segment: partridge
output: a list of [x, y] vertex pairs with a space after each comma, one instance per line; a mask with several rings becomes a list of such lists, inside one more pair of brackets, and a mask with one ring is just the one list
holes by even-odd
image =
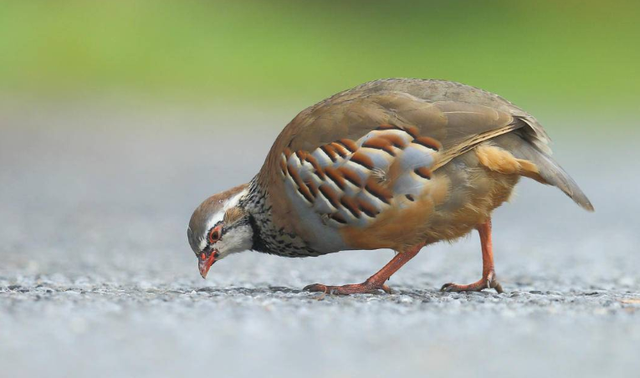
[[410, 79], [386, 79], [369, 82], [337, 94], [302, 111], [284, 129], [276, 139], [260, 171], [251, 181], [207, 198], [192, 214], [187, 232], [189, 243], [197, 258], [201, 276], [205, 278], [212, 264], [234, 253], [250, 250], [288, 257], [317, 256], [345, 250], [370, 250], [388, 248], [397, 252], [393, 259], [363, 283], [339, 286], [309, 285], [304, 289], [336, 294], [391, 292], [385, 282], [426, 245], [459, 238], [476, 229], [480, 237], [483, 264], [481, 280], [467, 285], [448, 283], [441, 288], [445, 291], [479, 291], [489, 287], [502, 292], [494, 270], [491, 236], [491, 213], [509, 198], [514, 187], [522, 176], [557, 187], [584, 209], [593, 211], [593, 206], [575, 182], [552, 157], [547, 133], [534, 117], [499, 96], [477, 88], [449, 81]]

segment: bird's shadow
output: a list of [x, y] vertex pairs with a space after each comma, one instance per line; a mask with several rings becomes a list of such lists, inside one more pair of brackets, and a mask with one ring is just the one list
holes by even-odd
[[208, 287], [193, 288], [197, 292], [204, 292], [214, 296], [248, 296], [252, 297], [263, 296], [298, 296], [301, 298], [309, 298], [318, 299], [319, 295], [322, 299], [326, 297], [336, 298], [373, 297], [387, 298], [391, 299], [401, 297], [410, 297], [417, 300], [423, 300], [437, 296], [459, 296], [463, 295], [480, 296], [494, 296], [499, 294], [492, 291], [487, 291], [467, 293], [454, 293], [442, 292], [436, 288], [432, 289], [394, 288], [390, 294], [381, 290], [379, 293], [367, 294], [338, 295], [327, 293], [311, 292], [306, 290], [281, 286], [247, 287]]
[[216, 294], [221, 295], [242, 295], [251, 296], [277, 294], [301, 294], [309, 292], [299, 289], [294, 289], [286, 287], [276, 286], [268, 286], [264, 287], [209, 287], [193, 288], [197, 292], [205, 292], [214, 295]]

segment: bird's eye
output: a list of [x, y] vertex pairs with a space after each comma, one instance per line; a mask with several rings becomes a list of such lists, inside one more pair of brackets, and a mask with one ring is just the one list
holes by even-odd
[[214, 243], [218, 241], [220, 237], [220, 231], [219, 227], [215, 227], [217, 228], [212, 229], [209, 235], [209, 241], [210, 243]]

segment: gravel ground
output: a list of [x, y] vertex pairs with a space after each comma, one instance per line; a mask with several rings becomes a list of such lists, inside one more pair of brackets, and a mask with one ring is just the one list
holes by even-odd
[[[530, 182], [522, 182], [512, 203], [497, 210], [493, 223], [497, 271], [506, 293], [439, 293], [442, 283], [477, 280], [481, 269], [480, 245], [475, 234], [451, 245], [439, 244], [426, 249], [389, 281], [395, 294], [336, 297], [300, 292], [310, 282], [338, 284], [362, 281], [392, 257], [392, 251], [355, 251], [308, 259], [288, 259], [254, 253], [239, 254], [214, 266], [206, 282], [199, 277], [195, 261], [186, 241], [186, 226], [192, 210], [205, 196], [252, 178], [286, 117], [227, 112], [196, 113], [184, 110], [122, 112], [89, 108], [60, 110], [54, 106], [33, 111], [5, 108], [0, 119], [0, 366], [3, 377], [146, 377], [199, 375], [307, 377], [398, 376], [636, 376], [640, 370], [640, 277], [638, 176], [637, 148], [631, 140], [602, 153], [602, 136], [583, 141], [584, 134], [556, 135], [556, 156], [588, 193], [597, 209], [595, 215], [582, 211], [558, 191]], [[234, 132], [243, 124], [259, 125], [249, 133]]]

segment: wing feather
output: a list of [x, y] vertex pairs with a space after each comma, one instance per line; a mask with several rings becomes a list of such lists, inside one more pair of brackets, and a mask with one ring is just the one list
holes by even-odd
[[[258, 177], [263, 187], [267, 187], [274, 205], [272, 212], [281, 212], [279, 219], [289, 222], [289, 228], [296, 228], [288, 216], [293, 209], [302, 216], [320, 216], [324, 223], [335, 227], [366, 226], [387, 209], [396, 197], [413, 202], [430, 183], [431, 174], [457, 156], [463, 154], [482, 142], [517, 129], [528, 129], [522, 133], [536, 145], [546, 146], [549, 138], [535, 119], [499, 96], [471, 87], [443, 81], [405, 80], [383, 80], [366, 84], [338, 94], [304, 110], [287, 125], [275, 142]], [[305, 200], [292, 202], [283, 193], [295, 193]], [[270, 174], [278, 171], [283, 174]]]

